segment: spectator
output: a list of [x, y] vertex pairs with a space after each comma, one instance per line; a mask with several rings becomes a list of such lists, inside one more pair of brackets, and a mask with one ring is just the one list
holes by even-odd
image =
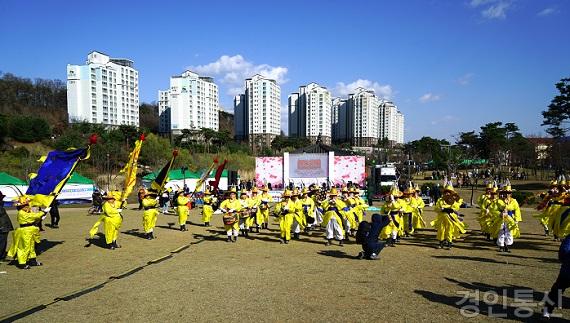
[[433, 199], [434, 201], [438, 201], [441, 196], [441, 192], [439, 183], [434, 187], [433, 194]]
[[97, 189], [96, 188], [92, 195], [92, 201], [94, 209], [94, 213], [98, 213], [98, 214], [102, 213], [103, 196], [99, 190]]
[[59, 225], [60, 217], [58, 206], [60, 204], [59, 201], [55, 200], [54, 200], [51, 206], [51, 208], [49, 212], [50, 213], [51, 221], [51, 227], [54, 228], [59, 228], [58, 223]]

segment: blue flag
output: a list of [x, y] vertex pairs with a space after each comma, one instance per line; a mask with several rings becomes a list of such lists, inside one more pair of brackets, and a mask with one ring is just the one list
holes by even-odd
[[52, 193], [59, 193], [62, 187], [70, 176], [75, 166], [80, 160], [88, 158], [89, 152], [89, 148], [82, 148], [68, 151], [61, 151], [57, 150], [49, 152], [44, 162], [38, 171], [36, 176], [31, 180], [27, 191], [26, 192], [27, 195], [33, 195], [37, 194], [48, 195]]

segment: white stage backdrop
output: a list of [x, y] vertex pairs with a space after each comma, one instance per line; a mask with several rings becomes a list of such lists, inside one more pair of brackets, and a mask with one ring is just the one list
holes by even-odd
[[327, 178], [329, 174], [328, 173], [328, 154], [289, 154], [289, 178]]

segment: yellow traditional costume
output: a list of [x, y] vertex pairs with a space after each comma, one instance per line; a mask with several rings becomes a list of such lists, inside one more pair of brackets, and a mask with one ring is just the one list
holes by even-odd
[[396, 242], [398, 238], [398, 235], [401, 231], [401, 227], [403, 227], [403, 220], [401, 216], [403, 206], [400, 200], [398, 200], [402, 195], [396, 186], [393, 186], [387, 196], [387, 200], [385, 204], [381, 207], [381, 213], [387, 215], [389, 218], [389, 224], [382, 228], [380, 235], [380, 238], [387, 241], [387, 245], [394, 247]]
[[490, 234], [489, 229], [490, 221], [489, 212], [487, 211], [487, 207], [489, 203], [489, 199], [491, 198], [491, 193], [493, 190], [493, 183], [487, 183], [485, 194], [481, 194], [477, 200], [477, 204], [480, 209], [480, 213], [478, 217], [478, 221], [480, 225], [482, 233], [486, 235]]
[[501, 251], [509, 252], [509, 246], [513, 244], [515, 238], [520, 237], [520, 231], [518, 223], [522, 221], [521, 211], [518, 202], [511, 196], [512, 192], [510, 184], [508, 184], [500, 191], [503, 196], [500, 200], [499, 205], [500, 215], [495, 217], [490, 228], [492, 236], [497, 239], [497, 244]]
[[501, 201], [497, 197], [498, 191], [498, 187], [493, 187], [489, 190], [489, 194], [485, 194], [485, 197], [479, 199], [481, 211], [479, 216], [478, 221], [481, 227], [481, 231], [485, 234], [489, 241], [491, 237], [491, 231], [492, 224], [500, 212], [497, 211]]
[[259, 198], [260, 198], [259, 212], [258, 217], [262, 217], [262, 221], [259, 222], [262, 223], [262, 228], [263, 228], [267, 229], [268, 227], [270, 210], [269, 212], [269, 203], [273, 202], [273, 197], [269, 194], [269, 190], [267, 186], [262, 187], [262, 193]]
[[417, 229], [425, 228], [426, 224], [423, 218], [423, 210], [425, 206], [425, 203], [420, 195], [420, 188], [416, 184], [415, 191], [411, 204], [413, 210], [412, 213], [413, 218], [412, 225], [412, 233]]
[[176, 212], [178, 216], [178, 221], [180, 226], [180, 230], [183, 231], [187, 231], [186, 226], [186, 222], [188, 218], [189, 213], [189, 209], [188, 204], [190, 201], [189, 197], [189, 193], [180, 193], [177, 198], [176, 201]]
[[275, 207], [275, 213], [279, 220], [281, 243], [287, 244], [291, 238], [291, 229], [294, 219], [296, 215], [296, 203], [290, 200], [291, 195], [291, 191], [285, 190], [283, 194], [282, 199]]
[[414, 198], [415, 192], [414, 187], [410, 186], [403, 192], [403, 196], [400, 200], [400, 204], [402, 208], [401, 211], [402, 211], [403, 227], [404, 235], [407, 237], [414, 232], [413, 224], [414, 202], [415, 204]]
[[102, 209], [103, 214], [101, 216], [91, 229], [90, 232], [90, 237], [93, 238], [98, 231], [99, 224], [103, 223], [104, 227], [104, 233], [107, 246], [112, 250], [120, 247], [117, 243], [120, 228], [122, 224], [122, 217], [121, 213], [122, 211], [121, 207], [122, 203], [120, 200], [121, 192], [117, 191], [114, 191], [103, 197], [105, 201], [103, 204]]
[[323, 224], [326, 228], [326, 238], [327, 240], [326, 245], [330, 245], [333, 238], [339, 241], [339, 245], [342, 245], [343, 243], [345, 232], [343, 228], [344, 209], [346, 208], [346, 204], [342, 200], [338, 198], [338, 193], [337, 189], [333, 187], [328, 194], [329, 198], [323, 201], [321, 204], [324, 213], [323, 220]]
[[451, 183], [447, 183], [444, 188], [444, 196], [442, 197], [436, 202], [435, 209], [437, 213], [436, 219], [430, 223], [432, 227], [437, 228], [437, 238], [440, 243], [438, 247], [442, 248], [446, 246], [450, 250], [454, 239], [460, 238], [461, 234], [466, 232], [464, 223], [460, 220], [457, 212], [460, 208], [463, 201], [455, 191]]
[[306, 188], [304, 188], [301, 193], [302, 197], [300, 201], [301, 205], [301, 209], [306, 223], [306, 226], [305, 231], [309, 232], [309, 230], [315, 222], [315, 203], [313, 199], [309, 196], [310, 191]]
[[[549, 194], [543, 213], [539, 216], [541, 219], [541, 223], [547, 221], [546, 227], [550, 228], [555, 240], [568, 236], [567, 227], [564, 222], [568, 220], [566, 216], [563, 220], [562, 217], [566, 211], [564, 206], [564, 202], [568, 195], [566, 191], [566, 183], [565, 179], [560, 179], [556, 188], [551, 190], [551, 194]], [[542, 203], [538, 207], [545, 206]]]
[[251, 199], [249, 198], [245, 189], [240, 191], [240, 198], [239, 200], [241, 204], [241, 210], [239, 218], [239, 228], [241, 232], [242, 236], [249, 236], [249, 225], [250, 221], [253, 217], [250, 206], [251, 204]]
[[157, 192], [145, 192], [144, 197], [141, 202], [144, 209], [143, 216], [143, 229], [145, 233], [148, 240], [154, 239], [155, 238], [153, 233], [156, 223], [159, 211], [158, 212], [158, 207]]
[[294, 216], [291, 230], [293, 233], [293, 239], [300, 239], [300, 232], [306, 228], [307, 223], [303, 208], [303, 203], [299, 197], [300, 193], [298, 189], [294, 189], [291, 194], [291, 200], [295, 205], [295, 212]]
[[263, 221], [263, 217], [259, 211], [259, 207], [261, 202], [260, 197], [258, 194], [259, 191], [257, 187], [253, 187], [251, 191], [251, 197], [249, 198], [249, 202], [248, 207], [251, 211], [251, 215], [248, 219], [248, 225], [251, 232], [255, 226], [255, 228], [257, 233], [259, 233], [259, 230]]
[[349, 196], [349, 189], [346, 187], [342, 187], [342, 202], [346, 205], [342, 210], [343, 220], [343, 224], [346, 236], [346, 240], [348, 241], [348, 236], [353, 236], [352, 229], [357, 229], [356, 216], [354, 207], [356, 206], [356, 202], [353, 198]]
[[548, 191], [539, 195], [542, 197], [542, 201], [538, 204], [537, 209], [540, 212], [533, 215], [533, 217], [537, 218], [542, 226], [545, 232], [545, 236], [549, 236], [549, 219], [551, 216], [550, 212], [552, 204], [555, 202], [560, 195], [557, 188], [558, 184], [556, 180], [550, 182], [550, 187]]
[[220, 210], [225, 213], [223, 217], [224, 224], [224, 228], [227, 234], [227, 242], [236, 242], [239, 234], [239, 213], [242, 208], [242, 204], [237, 198], [237, 193], [235, 187], [230, 188], [230, 197], [222, 202], [220, 205]]
[[207, 188], [204, 194], [203, 202], [202, 215], [202, 220], [204, 224], [204, 226], [209, 227], [210, 225], [211, 219], [214, 212], [213, 207], [215, 200], [211, 193]]
[[363, 221], [363, 219], [366, 209], [367, 211], [368, 206], [366, 202], [363, 198], [359, 196], [359, 192], [358, 188], [356, 188], [352, 187], [349, 191], [350, 193], [354, 194], [353, 198], [354, 198], [356, 204], [355, 209], [356, 220], [358, 224], [359, 223]]
[[44, 212], [32, 212], [28, 199], [24, 196], [18, 198], [16, 205], [18, 210], [17, 215], [17, 220], [20, 227], [13, 231], [12, 242], [7, 255], [17, 260], [19, 269], [28, 269], [32, 266], [39, 266], [42, 264], [36, 260], [35, 244], [40, 242], [40, 236], [38, 224], [46, 214], [49, 209], [44, 210]]

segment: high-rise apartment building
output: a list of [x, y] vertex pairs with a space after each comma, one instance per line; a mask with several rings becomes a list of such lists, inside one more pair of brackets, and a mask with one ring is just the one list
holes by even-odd
[[348, 99], [348, 108], [353, 117], [352, 122], [352, 132], [351, 141], [353, 146], [372, 146], [377, 144], [379, 133], [379, 110], [380, 100], [375, 94], [373, 90], [368, 90], [361, 87], [357, 88], [353, 94], [349, 94]]
[[112, 58], [100, 52], [94, 51], [89, 54], [85, 65], [67, 65], [67, 91], [68, 113], [70, 123], [79, 122], [97, 123], [112, 126], [125, 125], [139, 126], [139, 90], [138, 86], [139, 76], [138, 72], [133, 66], [133, 61], [120, 58]]
[[391, 101], [384, 101], [380, 104], [379, 111], [380, 127], [379, 138], [386, 138], [393, 143], [398, 144], [404, 144], [404, 116]]
[[332, 104], [331, 95], [327, 88], [314, 83], [299, 87], [299, 92], [290, 94], [288, 98], [289, 132], [289, 137], [307, 137], [311, 142], [315, 142], [319, 136], [324, 144], [331, 144], [331, 131], [332, 123], [331, 119], [332, 109]]
[[159, 103], [160, 131], [165, 133], [169, 131], [174, 135], [180, 135], [184, 129], [193, 130], [198, 130], [204, 128], [212, 129], [217, 131], [219, 127], [219, 104], [218, 87], [211, 77], [204, 77], [188, 70], [181, 74], [170, 78], [170, 89], [158, 92]]
[[170, 90], [159, 90], [158, 93], [159, 100], [158, 101], [159, 125], [159, 134], [164, 135], [170, 134], [171, 130], [171, 112], [169, 100]]
[[248, 140], [253, 147], [270, 146], [271, 142], [281, 132], [281, 118], [280, 87], [275, 80], [269, 79], [259, 74], [257, 74], [252, 77], [245, 80], [245, 93], [234, 97], [234, 123], [236, 139], [243, 140]]

